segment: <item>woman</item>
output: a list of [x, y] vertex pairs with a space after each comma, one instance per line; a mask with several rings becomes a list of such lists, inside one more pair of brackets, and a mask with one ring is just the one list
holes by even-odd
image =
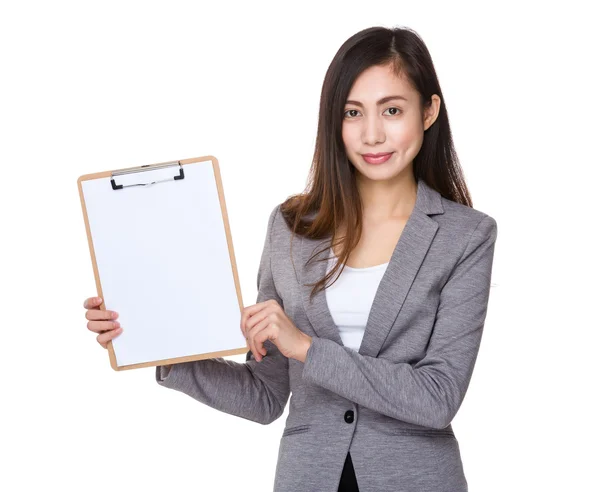
[[[459, 447], [450, 424], [465, 396], [477, 356], [486, 315], [497, 226], [493, 218], [473, 208], [452, 141], [445, 104], [429, 52], [418, 35], [410, 29], [373, 27], [355, 34], [342, 45], [328, 69], [322, 91], [316, 147], [308, 190], [277, 205], [271, 213], [259, 268], [257, 304], [244, 308], [239, 325], [249, 345], [245, 364], [217, 358], [158, 367], [155, 374], [159, 385], [178, 390], [213, 408], [265, 425], [281, 417], [291, 392], [289, 416], [280, 443], [274, 488], [276, 492], [394, 491], [467, 491]], [[85, 301], [89, 329], [98, 333], [97, 341], [103, 346], [120, 333], [109, 313], [94, 307], [100, 305], [91, 298]]]

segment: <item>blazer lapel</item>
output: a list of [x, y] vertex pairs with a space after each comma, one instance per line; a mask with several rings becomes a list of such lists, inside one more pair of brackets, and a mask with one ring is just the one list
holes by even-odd
[[[396, 245], [389, 263], [379, 285], [371, 308], [362, 342], [359, 350], [360, 354], [376, 357], [395, 321], [416, 275], [438, 229], [438, 223], [428, 215], [444, 213], [440, 194], [428, 186], [421, 178], [417, 183], [417, 197], [415, 206]], [[302, 296], [302, 301], [306, 314], [318, 337], [329, 339], [343, 345], [338, 329], [334, 322], [328, 307], [325, 291], [317, 292], [311, 303], [310, 298], [311, 285], [325, 276], [331, 236], [317, 240], [302, 237], [300, 248], [300, 265], [296, 265]], [[309, 259], [317, 250], [326, 249], [318, 255], [307, 265]]]

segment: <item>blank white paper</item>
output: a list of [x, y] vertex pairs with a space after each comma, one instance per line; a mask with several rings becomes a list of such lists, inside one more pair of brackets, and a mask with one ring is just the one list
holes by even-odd
[[114, 177], [117, 184], [124, 184], [168, 180], [147, 186], [137, 186], [113, 190], [109, 178], [81, 181], [106, 309], [117, 311], [123, 332], [112, 341], [118, 366], [242, 348], [247, 345], [239, 327], [241, 316], [212, 162], [208, 161], [182, 165], [185, 176], [183, 180], [171, 180], [180, 170], [177, 166]]

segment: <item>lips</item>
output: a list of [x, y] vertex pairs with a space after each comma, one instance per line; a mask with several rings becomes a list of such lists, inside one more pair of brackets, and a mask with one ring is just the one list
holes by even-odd
[[362, 154], [363, 159], [368, 163], [371, 164], [380, 164], [387, 161], [391, 156], [394, 153], [392, 152], [388, 153], [368, 154]]

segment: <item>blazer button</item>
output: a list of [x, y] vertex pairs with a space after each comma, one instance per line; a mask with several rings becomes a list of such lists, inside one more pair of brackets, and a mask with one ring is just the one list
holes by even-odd
[[354, 412], [351, 410], [349, 410], [345, 412], [344, 418], [347, 423], [352, 423], [354, 420]]

